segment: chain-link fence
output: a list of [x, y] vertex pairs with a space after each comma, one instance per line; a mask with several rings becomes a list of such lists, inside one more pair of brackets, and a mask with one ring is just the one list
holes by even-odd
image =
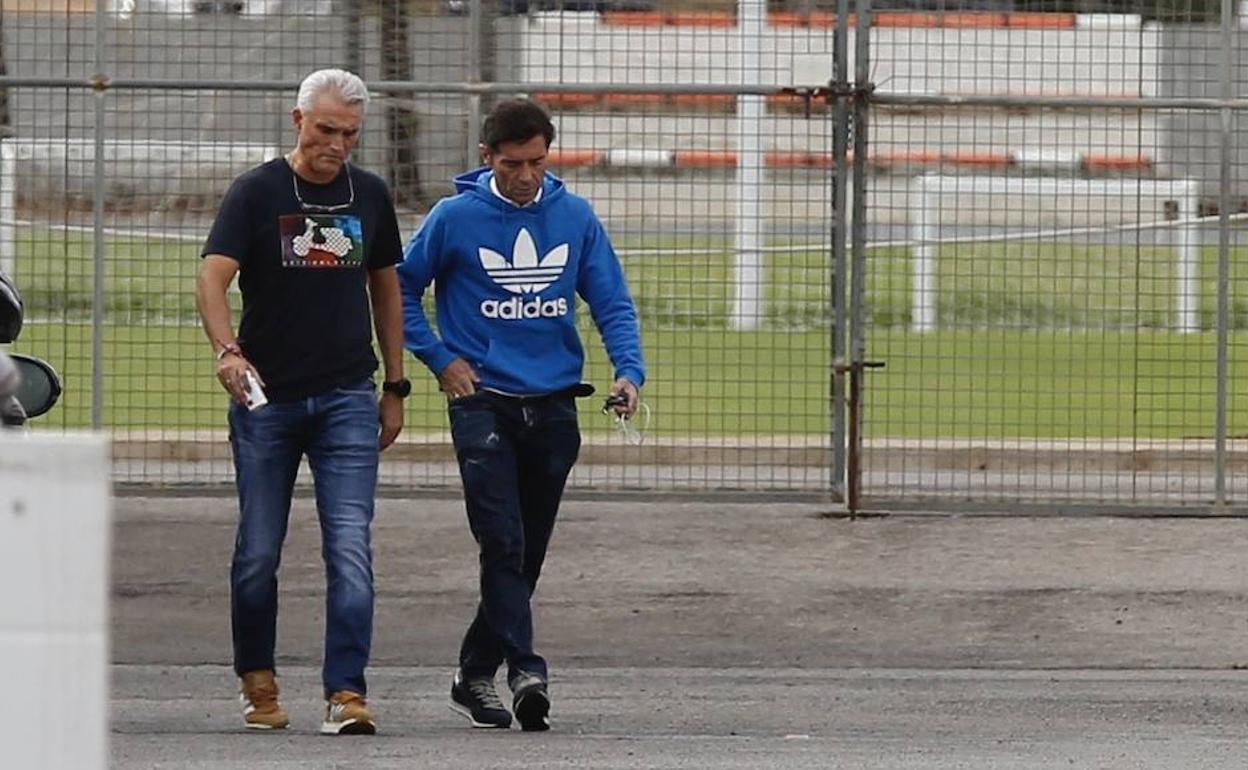
[[1194, 8], [1131, 8], [1130, 15], [1006, 16], [1006, 26], [873, 30], [871, 55], [877, 90], [871, 137], [874, 156], [940, 162], [916, 174], [892, 169], [872, 176], [867, 209], [865, 344], [872, 357], [888, 361], [887, 373], [874, 376], [867, 400], [868, 434], [865, 489], [898, 505], [938, 497], [961, 506], [997, 506], [1009, 500], [1060, 508], [1104, 503], [1160, 509], [1230, 505], [1245, 493], [1236, 436], [1244, 431], [1235, 366], [1242, 359], [1238, 225], [1246, 194], [1240, 160], [1242, 67], [1237, 19]]
[[[230, 481], [224, 405], [191, 291], [201, 245], [223, 191], [236, 174], [293, 146], [290, 112], [298, 80], [318, 66], [344, 66], [363, 75], [376, 95], [355, 160], [390, 180], [406, 237], [458, 173], [477, 164], [477, 127], [493, 99], [520, 92], [544, 102], [558, 125], [552, 169], [592, 202], [613, 237], [639, 308], [651, 378], [643, 393], [652, 413], [642, 446], [630, 446], [589, 401], [581, 405], [586, 444], [571, 483], [582, 489], [731, 490], [852, 499], [855, 506], [1038, 505], [1225, 506], [1236, 499], [1235, 333], [1245, 314], [1233, 300], [1237, 213], [1248, 196], [1238, 176], [1238, 20], [1220, 8], [1012, 2], [868, 7], [820, 2], [701, 4], [649, 0], [365, 2], [358, 0], [111, 0], [99, 7], [39, 0], [4, 5], [0, 164], [0, 260], [23, 287], [31, 319], [16, 349], [45, 356], [65, 373], [68, 394], [40, 429], [103, 427], [114, 433], [119, 482], [211, 485]], [[431, 375], [409, 357], [416, 385], [403, 438], [382, 464], [385, 483], [401, 488], [455, 486], [443, 400]], [[612, 371], [587, 323], [588, 379], [603, 389]]]

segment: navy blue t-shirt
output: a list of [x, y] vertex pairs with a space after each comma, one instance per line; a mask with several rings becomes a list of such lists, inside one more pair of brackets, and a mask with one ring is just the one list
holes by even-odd
[[236, 260], [240, 267], [238, 279], [244, 305], [237, 338], [245, 355], [266, 382], [266, 394], [271, 401], [290, 401], [317, 395], [371, 376], [378, 366], [372, 347], [372, 330], [366, 271], [391, 267], [402, 260], [401, 242], [393, 202], [382, 178], [348, 163], [330, 184], [313, 184], [296, 176], [284, 158], [277, 158], [238, 177], [225, 196], [201, 254], [219, 254]]

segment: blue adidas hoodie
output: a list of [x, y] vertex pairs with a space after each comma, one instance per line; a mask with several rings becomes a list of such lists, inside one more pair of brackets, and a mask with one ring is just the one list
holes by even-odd
[[[457, 195], [441, 200], [430, 212], [407, 246], [398, 271], [404, 296], [405, 344], [436, 376], [458, 356], [472, 365], [481, 380], [479, 386], [515, 395], [546, 394], [567, 388], [581, 382], [584, 353], [575, 322], [576, 294], [585, 299], [616, 372], [640, 387], [646, 377], [636, 313], [621, 266], [604, 229], [587, 201], [567, 191], [562, 181], [547, 172], [539, 201], [520, 208], [491, 191], [492, 170], [483, 167], [455, 178]], [[421, 299], [431, 283], [436, 281], [436, 336], [426, 318]]]

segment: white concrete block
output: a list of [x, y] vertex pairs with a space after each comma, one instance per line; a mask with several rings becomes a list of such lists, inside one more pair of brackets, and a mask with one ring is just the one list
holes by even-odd
[[10, 589], [0, 607], [0, 677], [20, 698], [5, 699], [0, 707], [0, 766], [37, 770], [93, 770], [107, 767], [107, 700], [109, 560], [111, 506], [107, 439], [102, 435], [46, 435], [0, 430], [0, 583]]

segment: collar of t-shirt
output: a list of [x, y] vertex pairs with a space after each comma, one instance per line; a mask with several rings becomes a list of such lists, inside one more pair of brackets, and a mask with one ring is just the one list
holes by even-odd
[[497, 184], [497, 176], [490, 176], [490, 189], [497, 197], [507, 202], [516, 207], [521, 208], [533, 205], [539, 202], [542, 196], [542, 190], [540, 186], [533, 200], [525, 204], [519, 204], [502, 194]]

